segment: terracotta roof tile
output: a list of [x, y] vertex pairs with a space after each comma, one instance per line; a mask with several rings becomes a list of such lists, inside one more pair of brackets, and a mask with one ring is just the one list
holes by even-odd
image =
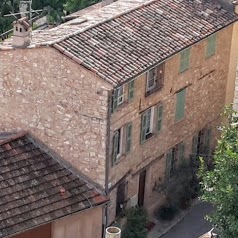
[[156, 0], [148, 4], [97, 25], [83, 32], [79, 32], [53, 45], [62, 52], [74, 60], [77, 58], [79, 63], [88, 69], [91, 70], [109, 82], [115, 85], [121, 84], [134, 77], [163, 60], [191, 45], [205, 38], [211, 34], [234, 22], [238, 19], [235, 14], [222, 8], [216, 1], [207, 1], [203, 0], [199, 1], [177, 0]]
[[0, 215], [0, 237], [7, 237], [19, 232], [26, 230], [85, 209], [105, 203], [107, 199], [99, 189], [82, 175], [67, 169], [61, 161], [47, 153], [37, 145], [37, 143], [27, 134], [22, 134], [0, 143]]

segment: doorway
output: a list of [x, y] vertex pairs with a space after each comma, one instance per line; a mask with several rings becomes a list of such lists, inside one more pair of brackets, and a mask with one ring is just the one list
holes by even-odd
[[144, 200], [145, 190], [146, 174], [146, 170], [145, 170], [141, 172], [139, 176], [139, 183], [138, 198], [138, 206], [140, 206], [140, 207], [144, 205]]

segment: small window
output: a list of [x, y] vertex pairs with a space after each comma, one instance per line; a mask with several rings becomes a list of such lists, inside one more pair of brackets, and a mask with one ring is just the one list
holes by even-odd
[[185, 109], [186, 93], [186, 89], [181, 90], [180, 92], [176, 93], [176, 105], [175, 120], [176, 122], [182, 120], [184, 118], [185, 114]]
[[181, 73], [185, 71], [189, 68], [190, 56], [190, 48], [183, 50], [180, 54], [180, 68], [179, 72]]
[[16, 28], [16, 31], [18, 31], [18, 27], [16, 26], [15, 30]]
[[215, 34], [211, 35], [211, 36], [207, 38], [206, 54], [206, 58], [208, 58], [214, 55], [216, 51], [216, 34]]
[[122, 86], [114, 90], [113, 100], [112, 105], [112, 112], [116, 110], [118, 106], [119, 106], [123, 103], [125, 99], [124, 90], [124, 86]]
[[22, 28], [20, 28], [20, 32], [22, 32]]
[[158, 89], [162, 87], [163, 87], [164, 77], [164, 63], [163, 63], [158, 66], [148, 71], [147, 76], [146, 90], [146, 94], [148, 95]]
[[184, 142], [181, 142], [169, 150], [166, 155], [166, 169], [165, 173], [166, 175], [166, 179], [171, 179], [176, 173], [177, 168], [178, 164], [182, 163], [185, 159], [185, 146]]

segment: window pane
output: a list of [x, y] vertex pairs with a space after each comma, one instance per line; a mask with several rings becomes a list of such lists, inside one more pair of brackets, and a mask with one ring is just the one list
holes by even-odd
[[175, 121], [178, 121], [184, 118], [185, 112], [185, 101], [186, 93], [186, 89], [185, 89], [181, 91], [176, 94], [176, 106]]
[[128, 87], [128, 100], [131, 101], [133, 99], [134, 95], [134, 80], [133, 80], [129, 82]]
[[126, 134], [126, 152], [129, 152], [131, 148], [132, 133], [132, 124], [131, 123], [127, 125]]

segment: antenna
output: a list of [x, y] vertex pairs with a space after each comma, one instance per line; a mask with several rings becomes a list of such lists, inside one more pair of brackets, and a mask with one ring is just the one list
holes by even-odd
[[[16, 18], [17, 19], [16, 15], [21, 15], [21, 17], [22, 17], [27, 14], [29, 14], [29, 21], [32, 27], [32, 22], [34, 19], [32, 18], [32, 14], [35, 13], [38, 15], [40, 14], [37, 12], [42, 12], [43, 10], [44, 9], [37, 10], [33, 10], [32, 7], [32, 0], [20, 0], [19, 5], [19, 11], [21, 12], [17, 13], [14, 13], [10, 12], [10, 14], [7, 14], [3, 16], [6, 17], [12, 16]], [[28, 9], [30, 10], [27, 10]]]

